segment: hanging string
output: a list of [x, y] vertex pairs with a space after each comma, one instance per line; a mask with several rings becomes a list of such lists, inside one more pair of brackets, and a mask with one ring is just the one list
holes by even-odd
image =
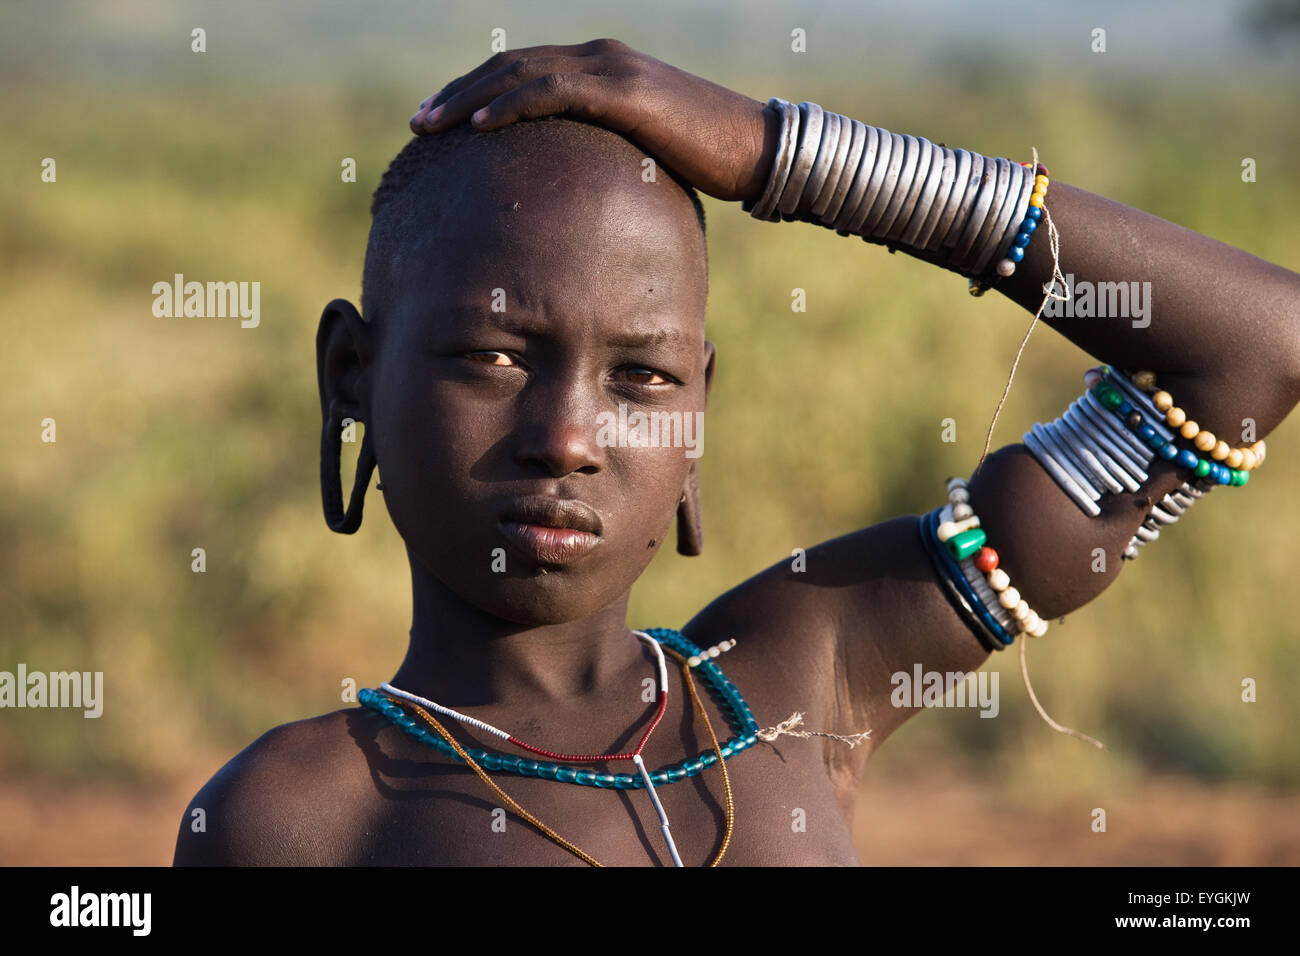
[[770, 742], [783, 735], [805, 739], [816, 736], [827, 738], [848, 744], [852, 748], [866, 741], [870, 736], [871, 730], [850, 735], [839, 735], [823, 732], [793, 729], [803, 724], [803, 712], [796, 712], [788, 718], [773, 727], [757, 731], [754, 735], [759, 739]]
[[[1069, 300], [1071, 293], [1060, 267], [1060, 235], [1045, 201], [1042, 208], [1047, 225], [1052, 262], [1052, 273], [1048, 282], [1043, 285], [1044, 296], [1021, 341], [1013, 362], [1001, 397], [996, 408], [986, 436], [985, 446], [972, 476], [981, 468], [989, 453], [996, 424], [1010, 391], [1015, 374], [1030, 337], [1049, 301], [1053, 299], [1064, 302]], [[1028, 674], [1026, 652], [1027, 639], [1022, 637], [1020, 645], [1020, 663], [1023, 682], [1032, 704], [1042, 719], [1055, 731], [1081, 739], [1101, 749], [1106, 749], [1104, 744], [1092, 737], [1057, 723], [1045, 711], [1033, 691]], [[1034, 170], [1038, 168], [1038, 154], [1036, 148], [1031, 146]], [[1058, 280], [1062, 291], [1056, 292]]]
[[[979, 471], [988, 455], [995, 426], [1009, 393], [1019, 362], [1031, 335], [1049, 300], [1068, 301], [1071, 295], [1060, 267], [1059, 257], [1060, 249], [1060, 237], [1045, 201], [1042, 206], [1048, 229], [1049, 243], [1053, 261], [1053, 271], [1049, 282], [1044, 284], [1045, 295], [1022, 340], [1014, 360], [1005, 386], [989, 427], [983, 452], [975, 469], [975, 474]], [[1038, 156], [1036, 147], [1031, 147], [1032, 151], [1034, 168], [1038, 168]], [[1058, 278], [1063, 292], [1058, 294], [1055, 290]]]
[[1045, 711], [1035, 695], [1029, 680], [1026, 655], [1027, 640], [1022, 639], [1020, 646], [1020, 664], [1024, 684], [1034, 707], [1045, 722], [1055, 731], [1072, 736], [1092, 744], [1098, 748], [1103, 750], [1107, 749], [1102, 742], [1090, 736], [1059, 724], [1050, 717]]

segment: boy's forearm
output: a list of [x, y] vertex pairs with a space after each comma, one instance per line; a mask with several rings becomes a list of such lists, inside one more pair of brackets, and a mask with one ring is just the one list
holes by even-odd
[[[1073, 301], [1050, 303], [1041, 320], [1102, 361], [1133, 370], [1150, 369], [1200, 425], [1224, 436], [1230, 445], [1241, 443], [1242, 419], [1251, 418], [1257, 438], [1268, 434], [1300, 401], [1300, 275], [1156, 216], [1055, 180], [1051, 182], [1046, 202], [1060, 235], [1060, 272], [1067, 277]], [[1054, 271], [1046, 224], [1039, 228], [1014, 274], [1000, 281], [998, 290], [1030, 312], [1037, 312]]]

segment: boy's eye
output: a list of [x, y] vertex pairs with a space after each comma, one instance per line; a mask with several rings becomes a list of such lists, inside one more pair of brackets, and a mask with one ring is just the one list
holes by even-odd
[[516, 364], [511, 357], [503, 352], [487, 350], [469, 353], [465, 356], [473, 361], [493, 365], [508, 366]]
[[668, 378], [655, 370], [643, 367], [629, 367], [619, 371], [632, 378], [634, 384], [643, 385], [656, 385], [669, 384]]

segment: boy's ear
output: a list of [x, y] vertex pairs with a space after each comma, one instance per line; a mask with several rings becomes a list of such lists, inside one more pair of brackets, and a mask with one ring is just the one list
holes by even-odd
[[335, 299], [326, 306], [321, 316], [316, 342], [317, 348], [318, 383], [323, 417], [329, 420], [332, 410], [335, 417], [348, 416], [361, 421], [365, 397], [361, 393], [360, 376], [373, 360], [371, 330], [353, 304], [344, 299]]
[[711, 385], [714, 371], [716, 352], [716, 347], [711, 341], [705, 340], [705, 346], [707, 357], [705, 372], [706, 402], [711, 391]]

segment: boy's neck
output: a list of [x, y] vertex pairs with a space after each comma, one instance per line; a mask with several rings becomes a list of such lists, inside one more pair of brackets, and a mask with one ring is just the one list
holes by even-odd
[[488, 613], [462, 599], [412, 559], [413, 619], [407, 655], [391, 682], [397, 687], [449, 706], [487, 705], [523, 699], [570, 700], [598, 694], [613, 683], [627, 685], [627, 671], [645, 669], [652, 659], [649, 652], [626, 626], [626, 597], [579, 621], [534, 627], [514, 623]]

